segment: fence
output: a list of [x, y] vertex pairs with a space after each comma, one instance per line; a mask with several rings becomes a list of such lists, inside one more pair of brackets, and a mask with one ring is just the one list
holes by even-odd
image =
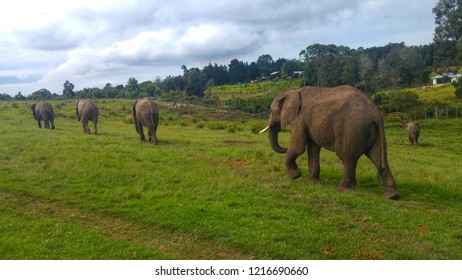
[[428, 106], [426, 107], [412, 108], [408, 110], [392, 110], [390, 109], [386, 110], [382, 110], [383, 115], [389, 115], [389, 117], [404, 115], [413, 120], [424, 119], [449, 119], [462, 117], [462, 108], [457, 107], [445, 106]]

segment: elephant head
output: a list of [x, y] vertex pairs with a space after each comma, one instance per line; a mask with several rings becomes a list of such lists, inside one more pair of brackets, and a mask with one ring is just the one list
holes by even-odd
[[264, 131], [269, 130], [269, 138], [271, 146], [274, 151], [278, 153], [286, 153], [288, 148], [284, 148], [279, 145], [278, 136], [280, 130], [293, 121], [300, 111], [302, 103], [301, 100], [300, 91], [289, 91], [277, 95], [272, 103], [271, 108], [271, 112], [268, 124], [268, 126], [259, 133], [266, 132]]

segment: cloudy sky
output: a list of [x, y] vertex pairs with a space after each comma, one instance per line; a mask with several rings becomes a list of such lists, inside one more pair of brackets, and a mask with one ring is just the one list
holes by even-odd
[[432, 9], [439, 0], [287, 0], [235, 0], [231, 1], [213, 0], [170, 1], [160, 0], [81, 0], [75, 1], [53, 0], [13, 0], [2, 4], [0, 15], [0, 93], [7, 93], [13, 96], [20, 92], [25, 96], [42, 88], [61, 94], [65, 80], [72, 82], [77, 90], [87, 87], [103, 87], [108, 82], [114, 86], [127, 83], [129, 77], [134, 77], [140, 82], [182, 73], [181, 66], [202, 68], [210, 62], [227, 65], [234, 58], [249, 62], [256, 61], [260, 55], [269, 54], [275, 59], [282, 57], [287, 59], [298, 58], [301, 50], [314, 43], [344, 45], [352, 48], [382, 46], [391, 43], [405, 42], [407, 46], [428, 44], [432, 42], [435, 25]]

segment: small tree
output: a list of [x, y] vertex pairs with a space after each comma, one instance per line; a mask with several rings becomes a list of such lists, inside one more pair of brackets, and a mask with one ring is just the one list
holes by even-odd
[[71, 99], [75, 97], [74, 86], [74, 85], [67, 80], [66, 80], [64, 84], [63, 85], [64, 89], [63, 90], [63, 97], [66, 99]]

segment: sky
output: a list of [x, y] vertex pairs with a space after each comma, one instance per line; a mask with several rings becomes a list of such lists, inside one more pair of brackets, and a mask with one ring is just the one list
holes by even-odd
[[256, 61], [260, 55], [270, 54], [275, 61], [279, 58], [298, 59], [300, 51], [315, 43], [342, 45], [355, 49], [361, 47], [365, 48], [403, 42], [408, 46], [426, 45], [432, 42], [435, 25], [432, 9], [439, 0], [286, 0], [235, 0], [231, 1], [213, 0], [170, 1], [160, 0], [80, 0], [76, 1], [54, 0], [13, 0], [2, 4], [0, 12], [0, 92], [13, 96], [20, 92], [25, 96], [43, 88], [61, 95], [66, 80], [74, 84], [74, 91], [91, 87], [103, 88], [108, 82], [115, 86], [121, 84], [125, 85], [131, 76], [140, 82], [182, 74], [181, 66], [202, 68], [210, 63], [228, 65], [232, 59], [250, 62]]

